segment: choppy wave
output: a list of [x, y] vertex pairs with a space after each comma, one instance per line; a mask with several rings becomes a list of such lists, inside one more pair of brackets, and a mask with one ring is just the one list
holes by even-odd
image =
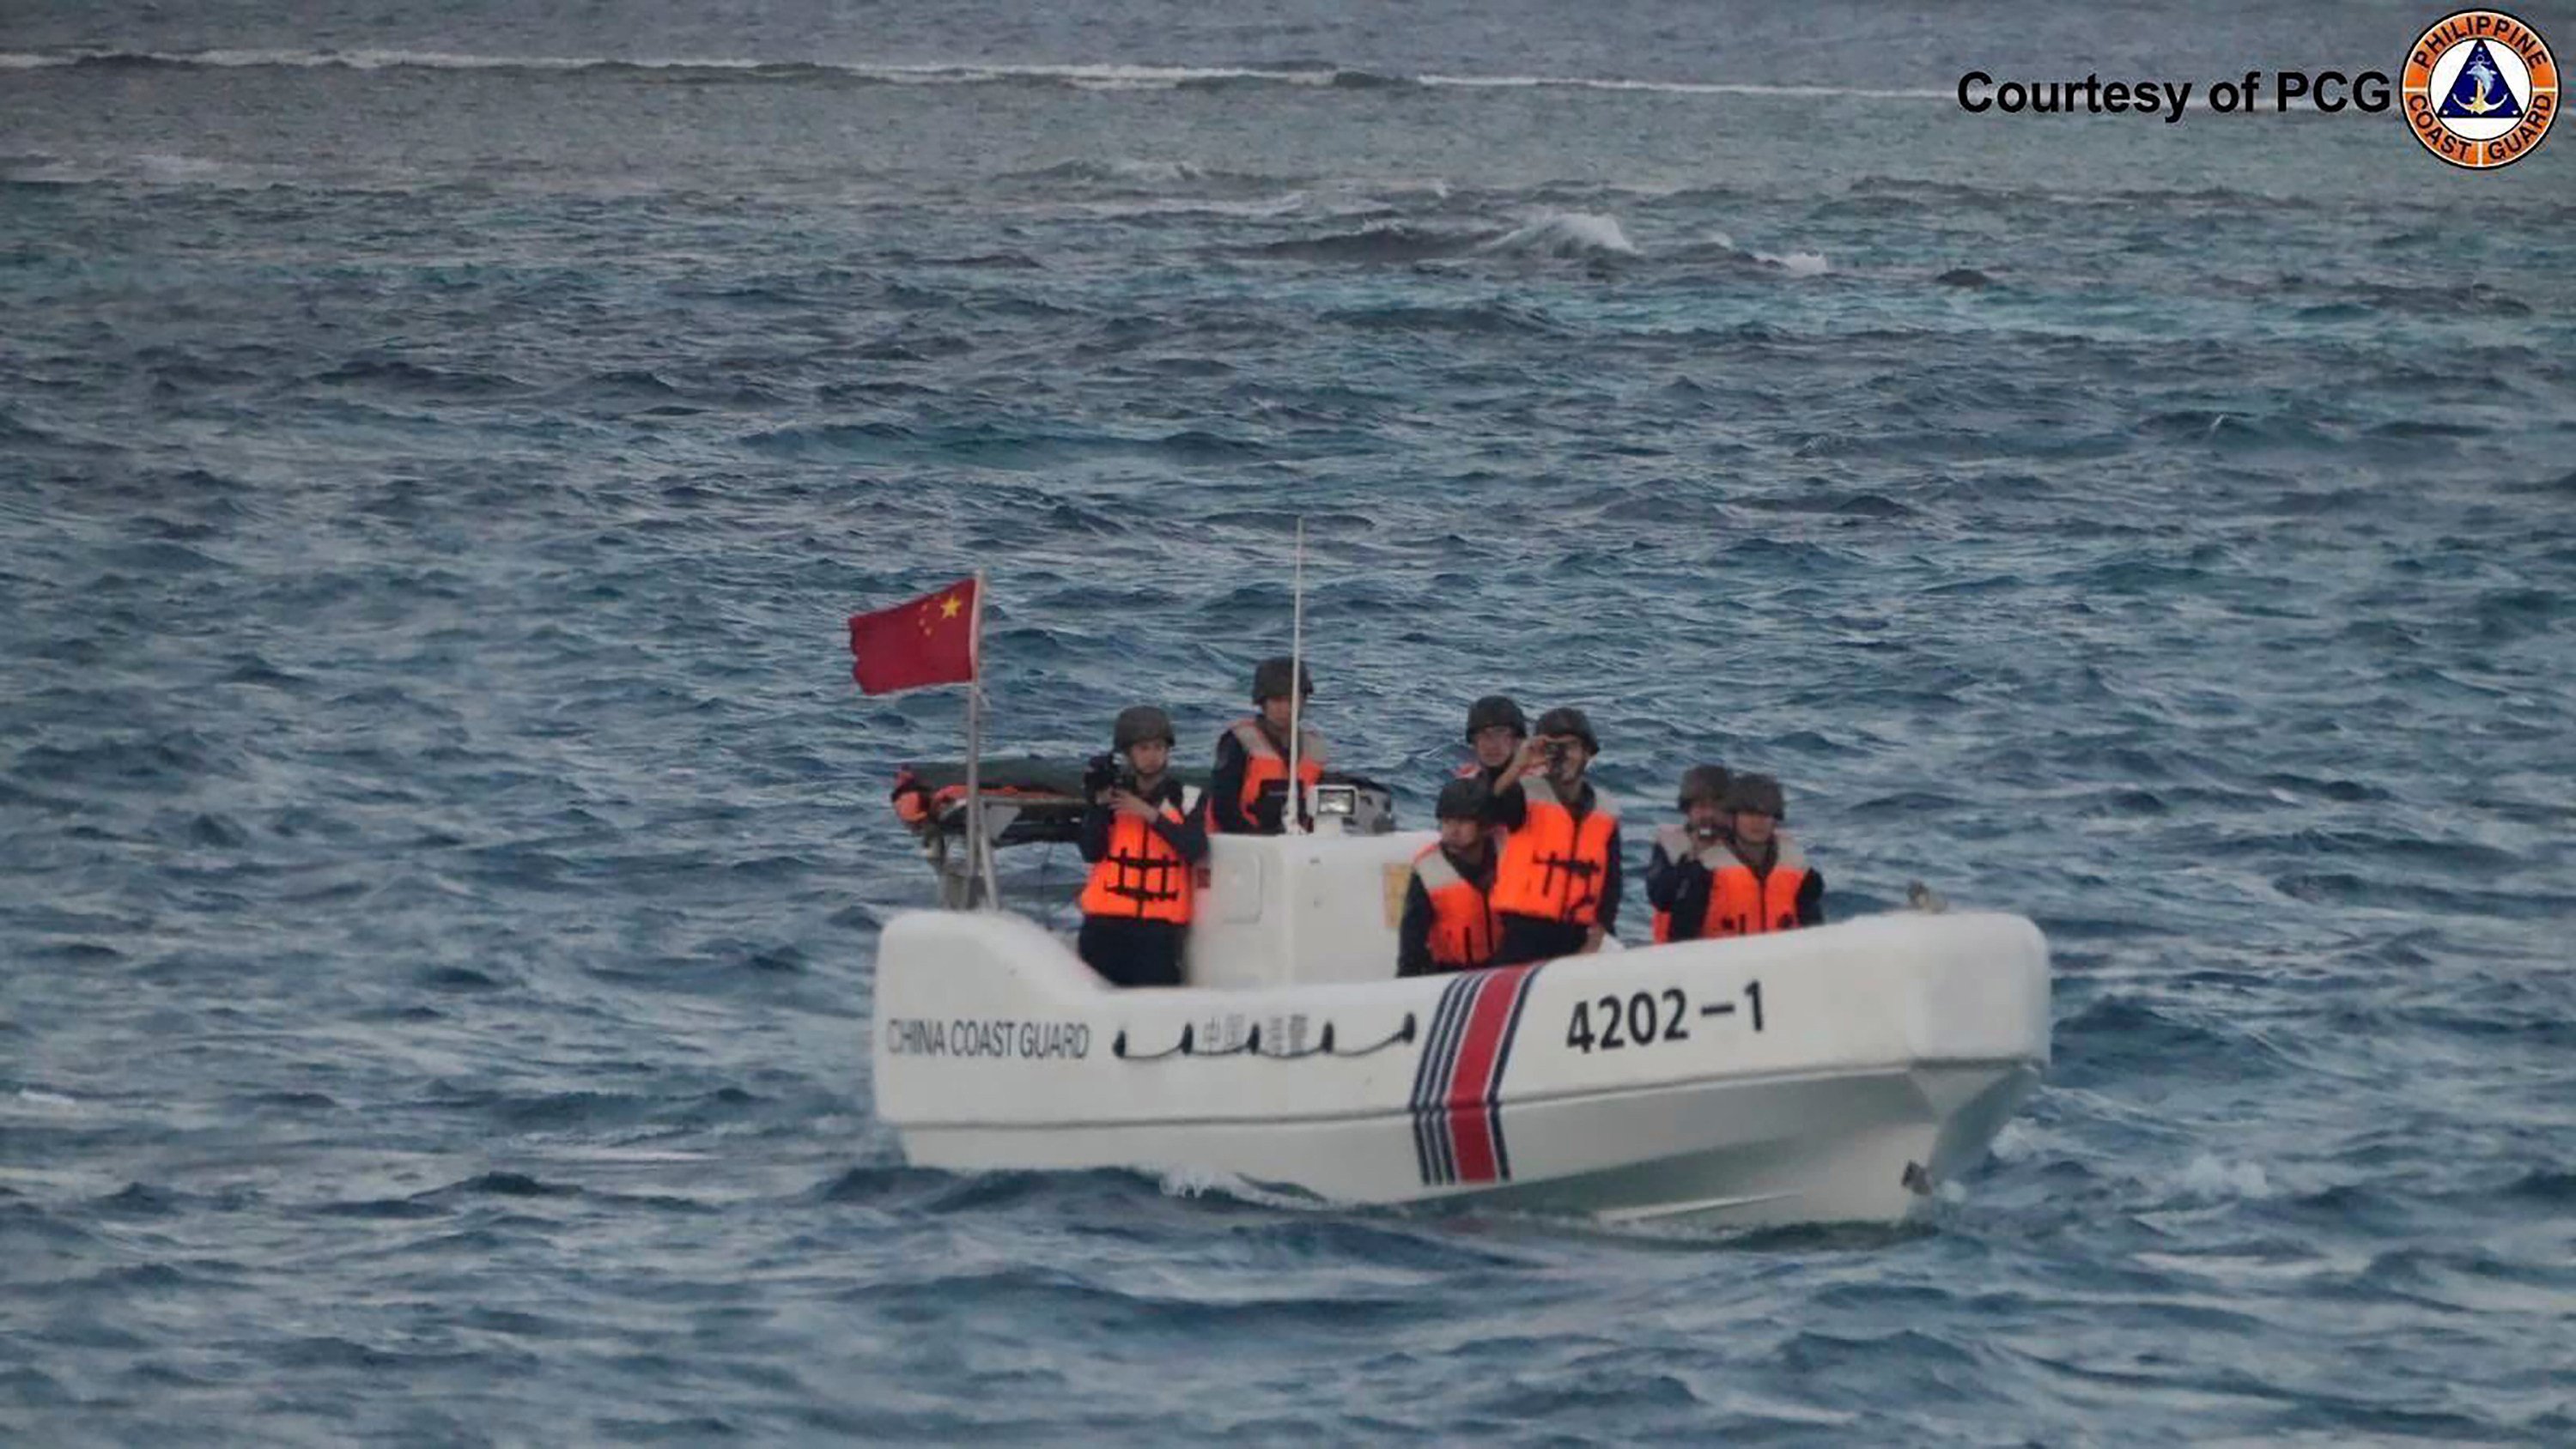
[[1566, 257], [1635, 256], [1639, 252], [1613, 217], [1588, 213], [1550, 213], [1480, 245], [1480, 250], [1498, 253]]
[[1829, 261], [1823, 254], [1815, 252], [1792, 252], [1776, 255], [1755, 251], [1751, 255], [1758, 261], [1775, 266], [1795, 277], [1809, 277], [1822, 275], [1831, 270]]
[[1497, 239], [1499, 234], [1390, 224], [1319, 236], [1286, 238], [1258, 245], [1259, 254], [1286, 259], [1359, 263], [1404, 263], [1461, 256], [1475, 251]]
[[422, 70], [626, 74], [692, 79], [760, 81], [827, 79], [902, 85], [1038, 84], [1102, 90], [1159, 90], [1256, 85], [1363, 90], [1386, 88], [1525, 90], [1553, 89], [1700, 96], [1921, 100], [1951, 98], [1947, 91], [1540, 75], [1387, 74], [1363, 69], [1184, 66], [1125, 63], [878, 63], [814, 60], [785, 61], [699, 57], [521, 56], [392, 49], [215, 48], [191, 51], [134, 51], [103, 49], [0, 52], [0, 70], [32, 70], [74, 66], [258, 69]]
[[1517, 226], [1499, 229], [1392, 224], [1260, 243], [1254, 251], [1275, 258], [1329, 262], [1382, 264], [1420, 262], [1474, 256], [1557, 258], [1638, 257], [1639, 251], [1615, 218], [1600, 214], [1548, 212]]

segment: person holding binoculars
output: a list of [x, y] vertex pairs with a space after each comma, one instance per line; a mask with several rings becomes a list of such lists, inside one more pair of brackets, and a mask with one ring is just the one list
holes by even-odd
[[1077, 941], [1078, 955], [1105, 979], [1118, 986], [1180, 986], [1182, 979], [1182, 954], [1193, 905], [1193, 874], [1209, 850], [1200, 811], [1182, 812], [1183, 787], [1168, 769], [1176, 738], [1169, 716], [1161, 708], [1139, 705], [1121, 711], [1114, 724], [1113, 753], [1092, 757], [1082, 785], [1089, 801], [1080, 826], [1077, 849], [1092, 869], [1079, 903], [1084, 916]]
[[1600, 746], [1584, 711], [1562, 706], [1541, 715], [1530, 738], [1497, 780], [1492, 819], [1508, 830], [1491, 900], [1500, 924], [1495, 965], [1511, 965], [1594, 951], [1614, 928], [1623, 886], [1618, 816], [1584, 776]]

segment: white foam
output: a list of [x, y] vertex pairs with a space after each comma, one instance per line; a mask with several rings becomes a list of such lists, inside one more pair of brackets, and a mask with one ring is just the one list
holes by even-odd
[[1118, 158], [1097, 165], [1099, 172], [1113, 179], [1151, 183], [1168, 183], [1199, 179], [1204, 174], [1201, 168], [1191, 163], [1179, 161]]
[[185, 183], [240, 177], [244, 168], [226, 163], [174, 153], [142, 153], [132, 159], [142, 179], [147, 181]]
[[1426, 195], [1437, 201], [1446, 201], [1452, 195], [1452, 186], [1447, 180], [1439, 177], [1409, 178], [1388, 177], [1384, 178], [1355, 178], [1346, 183], [1351, 187], [1386, 196]]
[[547, 1154], [552, 1159], [624, 1164], [696, 1163], [707, 1160], [712, 1154], [701, 1151], [631, 1147], [602, 1146], [598, 1147], [554, 1147]]
[[1993, 1140], [1989, 1151], [1996, 1161], [2006, 1163], [2018, 1163], [2032, 1156], [2040, 1148], [2035, 1134], [2017, 1119], [2006, 1123]]
[[[1332, 86], [1344, 72], [1333, 70], [1091, 63], [924, 63], [906, 64], [706, 57], [511, 56], [400, 49], [307, 50], [278, 48], [218, 48], [191, 52], [126, 52], [98, 49], [57, 52], [0, 52], [0, 70], [26, 70], [118, 59], [225, 68], [298, 68], [576, 71], [607, 68], [747, 72], [805, 66], [897, 84], [977, 84], [1019, 80], [1053, 81], [1089, 90], [1153, 90], [1228, 80], [1312, 87]], [[1948, 91], [1533, 75], [1481, 76], [1431, 73], [1389, 80], [1428, 87], [1490, 90], [1561, 89], [1699, 96], [1750, 96], [1803, 98], [1950, 99]]]
[[1819, 252], [1792, 252], [1778, 255], [1756, 252], [1752, 254], [1757, 261], [1777, 266], [1795, 277], [1811, 277], [1825, 274], [1831, 269], [1827, 258]]
[[2208, 1201], [2265, 1199], [2274, 1195], [2266, 1175], [2258, 1164], [2246, 1163], [2230, 1164], [2204, 1152], [2192, 1160], [2177, 1177], [2175, 1186], [2182, 1194]]
[[1256, 1184], [1235, 1174], [1213, 1169], [1186, 1168], [1168, 1170], [1161, 1175], [1158, 1186], [1167, 1197], [1195, 1198], [1213, 1193], [1272, 1208], [1307, 1211], [1336, 1206], [1323, 1199], [1310, 1195], [1284, 1192]]
[[[571, 71], [616, 64], [604, 58], [572, 57], [507, 57], [448, 52], [369, 49], [345, 51], [317, 51], [245, 48], [220, 48], [194, 52], [147, 52], [139, 58], [166, 63], [230, 69], [270, 68], [379, 70], [401, 68], [448, 70], [487, 70], [520, 69]], [[663, 63], [673, 67], [755, 68], [755, 62], [675, 61]]]
[[403, 68], [470, 70], [513, 68], [557, 70], [581, 69], [604, 62], [581, 58], [508, 58], [449, 52], [362, 49], [343, 52], [319, 52], [247, 49], [229, 50], [220, 49], [184, 56], [159, 55], [155, 58], [234, 68], [281, 67], [317, 68], [334, 66], [360, 70]]
[[225, 69], [275, 68], [376, 70], [402, 68], [445, 70], [526, 70], [571, 71], [617, 67], [645, 69], [758, 71], [780, 63], [745, 59], [709, 58], [623, 59], [593, 56], [509, 56], [437, 51], [365, 48], [344, 51], [271, 48], [215, 48], [198, 51], [125, 51], [94, 49], [38, 53], [0, 52], [0, 70], [50, 68], [96, 61], [134, 61]]
[[1087, 214], [1105, 218], [1136, 217], [1159, 215], [1200, 214], [1258, 218], [1283, 215], [1303, 208], [1308, 203], [1304, 193], [1291, 193], [1277, 197], [1252, 200], [1221, 200], [1179, 197], [1164, 197], [1121, 202], [1084, 202], [1077, 208]]
[[1556, 76], [1461, 76], [1426, 74], [1413, 78], [1422, 86], [1485, 89], [1537, 89], [1554, 88], [1653, 93], [1693, 96], [1761, 96], [1821, 98], [1951, 99], [1951, 92], [1925, 89], [1886, 89], [1707, 82], [1680, 82]]
[[1549, 213], [1483, 245], [1480, 250], [1504, 253], [1564, 257], [1607, 254], [1633, 256], [1639, 253], [1614, 218], [1598, 213]]
[[1168, 89], [1187, 84], [1234, 80], [1248, 80], [1294, 85], [1320, 86], [1330, 84], [1333, 73], [1321, 71], [1291, 71], [1233, 67], [1195, 67], [1107, 64], [996, 64], [877, 66], [852, 63], [818, 62], [823, 67], [869, 78], [987, 82], [995, 80], [1053, 80], [1081, 84]]

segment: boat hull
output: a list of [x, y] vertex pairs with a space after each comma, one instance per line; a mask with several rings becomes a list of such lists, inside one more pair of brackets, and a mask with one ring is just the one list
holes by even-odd
[[1739, 1227], [1804, 1223], [1901, 1221], [1939, 1184], [1972, 1165], [2040, 1078], [2034, 1065], [2008, 1062], [1823, 1078], [1720, 1082], [1515, 1107], [1515, 1133], [1620, 1144], [1595, 1165], [1535, 1181], [1438, 1189], [1405, 1178], [1413, 1129], [1407, 1117], [1315, 1122], [915, 1128], [902, 1134], [907, 1158], [916, 1165], [956, 1170], [1128, 1167], [1188, 1179], [1217, 1174], [1269, 1191], [1353, 1204], [1444, 1202], [1632, 1222]]
[[1254, 989], [1111, 990], [1034, 924], [989, 912], [912, 914], [890, 922], [880, 954], [874, 1049], [878, 1110], [915, 1164], [952, 1169], [1125, 1167], [1189, 1177], [1223, 1177], [1341, 1204], [1468, 1202], [1621, 1221], [1757, 1224], [1901, 1220], [1938, 1184], [1973, 1166], [2047, 1065], [2049, 1021], [2046, 947], [2029, 922], [2003, 915], [1894, 915], [1780, 935], [1639, 949], [1459, 976]]

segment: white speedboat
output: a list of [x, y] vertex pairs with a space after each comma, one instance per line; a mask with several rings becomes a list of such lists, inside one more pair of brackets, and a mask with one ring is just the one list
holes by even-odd
[[[1635, 948], [1458, 975], [1395, 979], [1396, 928], [1409, 861], [1433, 836], [1419, 832], [1216, 838], [1200, 892], [1183, 989], [1117, 990], [1090, 972], [1065, 940], [1020, 915], [989, 909], [912, 912], [888, 921], [878, 954], [872, 1035], [876, 1108], [914, 1164], [955, 1170], [1121, 1167], [1243, 1183], [1343, 1204], [1471, 1202], [1599, 1218], [1740, 1224], [1900, 1220], [1940, 1183], [1974, 1165], [2049, 1062], [2048, 952], [2037, 928], [2016, 915], [1906, 911], [1789, 933]], [[1026, 814], [986, 829], [1044, 839], [1032, 822], [1064, 802], [1029, 791]], [[1385, 818], [1366, 781], [1354, 821]], [[937, 837], [947, 811], [908, 813]]]

